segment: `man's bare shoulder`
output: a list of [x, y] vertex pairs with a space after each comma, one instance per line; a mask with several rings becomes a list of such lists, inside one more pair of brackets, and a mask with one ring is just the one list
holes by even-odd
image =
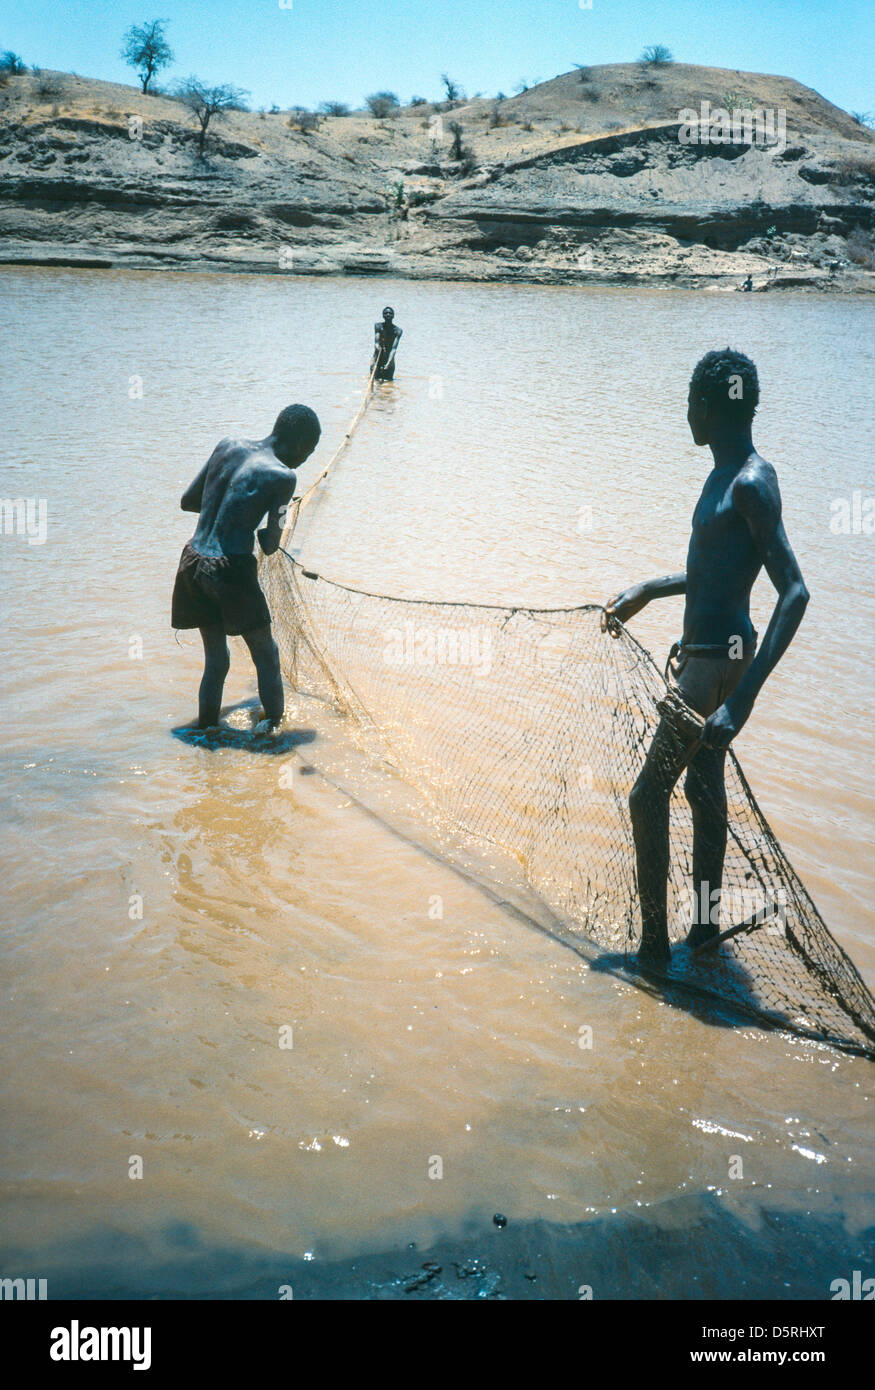
[[208, 470], [215, 472], [229, 468], [233, 468], [236, 464], [245, 460], [254, 448], [251, 442], [232, 437], [223, 437], [216, 445], [207, 463]]
[[765, 501], [781, 498], [776, 470], [773, 465], [757, 453], [753, 452], [739, 471], [733, 485], [733, 494], [736, 499], [752, 502], [758, 499]]
[[248, 444], [248, 460], [252, 467], [277, 476], [291, 476], [291, 471], [277, 457], [271, 448], [262, 443]]
[[747, 518], [754, 516], [765, 520], [770, 517], [781, 519], [781, 495], [776, 471], [772, 464], [755, 452], [750, 455], [733, 483], [732, 494], [733, 504], [741, 514]]
[[228, 476], [245, 475], [255, 481], [281, 480], [292, 476], [291, 472], [279, 461], [274, 453], [261, 442], [230, 437], [219, 441], [209, 463], [214, 464]]
[[270, 449], [261, 449], [252, 456], [252, 465], [258, 480], [258, 484], [282, 502], [288, 501], [293, 494], [296, 483], [296, 473], [280, 461]]

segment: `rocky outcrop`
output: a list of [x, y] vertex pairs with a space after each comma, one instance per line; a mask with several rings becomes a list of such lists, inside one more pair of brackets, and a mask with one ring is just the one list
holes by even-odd
[[[312, 273], [388, 274], [414, 277], [659, 283], [729, 288], [751, 273], [759, 290], [800, 283], [820, 288], [870, 288], [875, 270], [875, 142], [870, 132], [808, 89], [787, 79], [679, 67], [654, 80], [632, 65], [593, 69], [584, 81], [569, 73], [505, 103], [473, 102], [452, 112], [464, 129], [465, 159], [453, 162], [439, 110], [415, 107], [384, 123], [364, 115], [331, 119], [306, 134], [285, 114], [236, 112], [210, 128], [202, 157], [191, 120], [178, 102], [114, 85], [58, 76], [65, 96], [51, 105], [37, 99], [32, 78], [12, 78], [0, 92], [0, 259], [11, 262]], [[745, 139], [688, 144], [679, 139], [681, 107], [718, 99], [731, 79], [734, 99], [786, 101], [787, 138], [769, 147]]]

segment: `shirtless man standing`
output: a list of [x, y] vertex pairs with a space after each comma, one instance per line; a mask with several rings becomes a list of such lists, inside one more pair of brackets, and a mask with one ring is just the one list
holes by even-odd
[[[682, 699], [705, 719], [702, 748], [689, 760], [684, 787], [693, 818], [693, 884], [697, 902], [715, 903], [706, 920], [693, 922], [687, 941], [694, 948], [719, 934], [719, 902], [727, 835], [727, 812], [724, 779], [725, 750], [747, 721], [762, 685], [787, 649], [810, 598], [781, 521], [781, 498], [775, 469], [755, 451], [750, 430], [760, 393], [754, 362], [740, 352], [710, 352], [696, 365], [690, 382], [687, 417], [695, 445], [710, 447], [714, 461], [693, 515], [686, 571], [634, 585], [609, 602], [601, 626], [618, 636], [615, 619], [624, 624], [654, 598], [685, 594], [683, 638], [676, 646], [675, 686]], [[669, 870], [669, 806], [672, 790], [686, 763], [693, 735], [682, 732], [675, 721], [662, 718], [630, 797], [642, 925], [639, 965], [665, 969], [670, 959], [666, 901]], [[749, 610], [750, 592], [763, 566], [778, 594], [777, 602], [759, 652]]]
[[292, 405], [281, 411], [270, 434], [262, 441], [223, 439], [180, 500], [182, 510], [200, 513], [196, 531], [183, 550], [173, 591], [172, 624], [175, 629], [200, 628], [206, 662], [199, 692], [199, 729], [218, 725], [224, 684], [230, 664], [227, 635], [242, 635], [254, 660], [265, 718], [257, 725], [256, 733], [274, 732], [284, 716], [284, 692], [277, 648], [272, 636], [269, 608], [259, 585], [253, 545], [256, 526], [267, 513], [267, 525], [257, 533], [262, 552], [274, 554], [280, 543], [284, 510], [294, 493], [296, 478], [293, 469], [305, 461], [316, 447], [321, 431], [317, 415], [305, 405]]
[[374, 351], [371, 361], [371, 367], [377, 362], [376, 380], [393, 380], [395, 369], [395, 354], [403, 331], [394, 322], [394, 310], [388, 306], [383, 310], [382, 321], [374, 324]]

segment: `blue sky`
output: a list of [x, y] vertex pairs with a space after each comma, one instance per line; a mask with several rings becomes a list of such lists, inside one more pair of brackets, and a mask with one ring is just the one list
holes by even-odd
[[172, 81], [194, 73], [211, 82], [232, 82], [250, 91], [253, 106], [313, 106], [329, 98], [360, 106], [366, 93], [389, 87], [406, 101], [415, 93], [435, 100], [441, 93], [440, 75], [445, 69], [471, 94], [511, 93], [520, 78], [546, 80], [580, 62], [603, 63], [635, 60], [646, 43], [665, 43], [680, 61], [793, 76], [847, 110], [875, 111], [872, 0], [606, 0], [591, 0], [592, 8], [581, 8], [579, 0], [281, 0], [71, 0], [0, 0], [0, 47], [17, 50], [28, 63], [116, 81], [136, 80], [118, 56], [122, 34], [129, 24], [157, 17], [169, 19], [168, 36], [177, 58], [166, 79]]

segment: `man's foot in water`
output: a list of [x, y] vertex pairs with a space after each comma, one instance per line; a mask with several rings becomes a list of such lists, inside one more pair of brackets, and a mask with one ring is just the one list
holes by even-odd
[[713, 941], [719, 934], [719, 929], [713, 924], [694, 923], [685, 939], [685, 945], [691, 949], [696, 950], [706, 945], [709, 941]]
[[668, 969], [671, 961], [671, 951], [667, 940], [647, 940], [643, 938], [637, 954], [637, 962], [640, 969], [645, 972], [649, 970], [663, 971]]
[[275, 735], [280, 730], [281, 720], [273, 720], [269, 718], [263, 718], [255, 727], [253, 731], [255, 735]]

